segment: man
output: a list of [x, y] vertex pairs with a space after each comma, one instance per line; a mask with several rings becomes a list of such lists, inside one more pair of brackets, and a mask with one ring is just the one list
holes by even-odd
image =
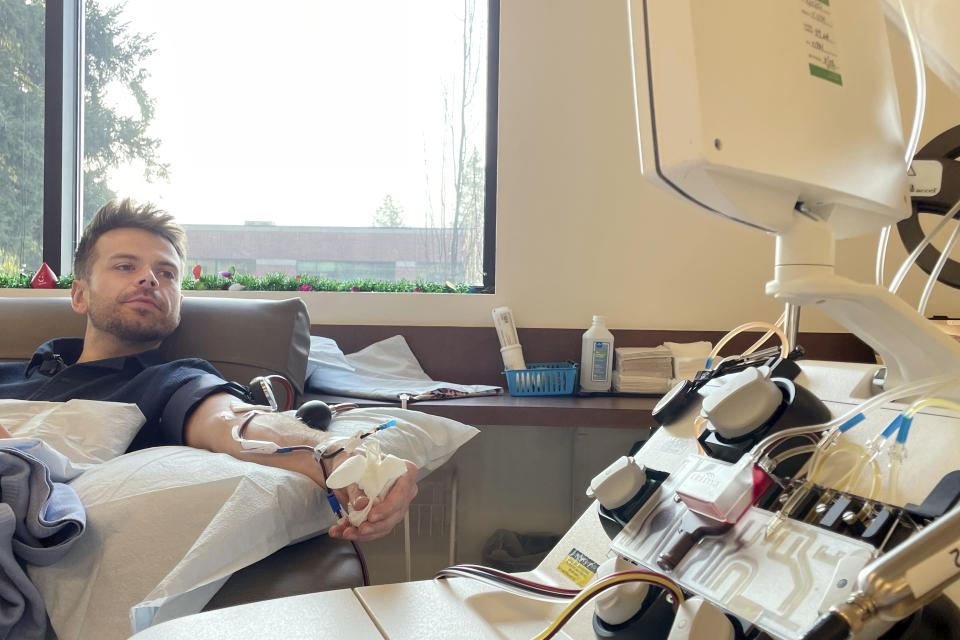
[[[210, 364], [197, 358], [163, 363], [157, 348], [180, 324], [181, 283], [185, 260], [185, 233], [170, 215], [148, 204], [138, 207], [130, 200], [109, 203], [100, 209], [85, 230], [76, 254], [71, 299], [74, 310], [88, 317], [84, 339], [59, 338], [41, 345], [30, 362], [0, 364], [0, 398], [61, 401], [76, 398], [137, 403], [147, 420], [129, 450], [161, 445], [188, 445], [302, 473], [324, 486], [326, 476], [352, 454], [341, 453], [320, 466], [310, 450], [268, 455], [245, 453], [230, 431], [246, 416], [235, 414], [231, 407], [239, 401], [230, 386]], [[417, 491], [415, 466], [408, 463], [407, 473], [399, 478], [382, 502], [374, 506], [358, 529], [347, 522], [333, 526], [328, 535], [364, 542], [386, 535], [402, 518]], [[330, 437], [282, 414], [259, 415], [246, 425], [243, 438], [276, 442], [281, 446], [321, 444]], [[341, 503], [361, 510], [369, 501], [354, 484], [337, 494]]]

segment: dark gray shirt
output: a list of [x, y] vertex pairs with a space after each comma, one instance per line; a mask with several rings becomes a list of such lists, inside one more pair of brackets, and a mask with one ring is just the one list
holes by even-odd
[[227, 382], [213, 366], [204, 360], [195, 357], [165, 363], [156, 349], [133, 355], [77, 364], [84, 345], [81, 338], [58, 338], [40, 345], [29, 363], [0, 363], [0, 398], [11, 399], [55, 401], [82, 399], [135, 403], [146, 418], [146, 422], [134, 439], [128, 451], [163, 445], [183, 445], [184, 424], [192, 410], [207, 396], [222, 391], [243, 398], [243, 389], [237, 384]]

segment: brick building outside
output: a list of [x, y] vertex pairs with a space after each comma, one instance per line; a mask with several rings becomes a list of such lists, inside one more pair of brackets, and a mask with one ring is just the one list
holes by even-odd
[[279, 226], [269, 222], [247, 222], [242, 225], [207, 225], [183, 224], [187, 234], [188, 267], [199, 264], [206, 273], [234, 268], [240, 273], [259, 276], [275, 273], [290, 275], [313, 275], [338, 280], [367, 279], [390, 281], [417, 280], [474, 284], [481, 281], [480, 264], [482, 231], [476, 229], [460, 230], [457, 234], [457, 265], [453, 266], [451, 246], [455, 238], [453, 229], [397, 227], [335, 227]]

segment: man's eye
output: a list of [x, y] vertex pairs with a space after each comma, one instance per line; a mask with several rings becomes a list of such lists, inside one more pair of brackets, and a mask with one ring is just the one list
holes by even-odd
[[173, 271], [163, 270], [158, 273], [163, 277], [172, 280], [176, 280], [176, 275]]
[[114, 267], [119, 270], [128, 271], [133, 269], [133, 265], [129, 264], [118, 264]]

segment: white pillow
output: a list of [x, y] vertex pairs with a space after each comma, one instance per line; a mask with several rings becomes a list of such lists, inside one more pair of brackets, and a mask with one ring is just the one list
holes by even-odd
[[157, 447], [127, 454], [89, 470], [71, 483], [87, 511], [87, 530], [64, 559], [48, 567], [29, 567], [29, 574], [45, 600], [50, 621], [59, 640], [124, 638], [156, 622], [199, 611], [232, 572], [259, 560], [290, 543], [328, 529], [336, 520], [317, 484], [301, 474], [187, 447]]
[[475, 428], [454, 420], [417, 411], [388, 407], [352, 409], [334, 417], [327, 431], [338, 436], [351, 436], [359, 431], [364, 432], [393, 419], [397, 421], [397, 425], [379, 431], [372, 436], [380, 440], [382, 451], [413, 462], [420, 470], [419, 479], [444, 464], [458, 448], [480, 432]]
[[18, 400], [0, 400], [0, 424], [15, 437], [38, 438], [67, 457], [71, 462], [79, 464], [100, 463], [123, 454], [146, 420], [135, 404], [87, 400], [72, 400], [65, 402], [30, 401]]
[[309, 359], [315, 365], [321, 365], [337, 369], [343, 369], [347, 371], [354, 371], [355, 369], [339, 348], [335, 341], [329, 338], [318, 336], [311, 336]]
[[[123, 638], [152, 624], [199, 611], [233, 571], [258, 561], [286, 545], [326, 530], [336, 521], [323, 493], [311, 479], [296, 473], [185, 447], [161, 447], [130, 453], [89, 470], [71, 483], [87, 510], [87, 531], [67, 557], [50, 567], [30, 567], [29, 573], [47, 603], [48, 615], [60, 640]], [[478, 431], [459, 422], [415, 411], [388, 408], [352, 410], [334, 418], [329, 431], [345, 437], [395, 418], [398, 425], [376, 433], [384, 451], [417, 463], [421, 477], [438, 467]]]

